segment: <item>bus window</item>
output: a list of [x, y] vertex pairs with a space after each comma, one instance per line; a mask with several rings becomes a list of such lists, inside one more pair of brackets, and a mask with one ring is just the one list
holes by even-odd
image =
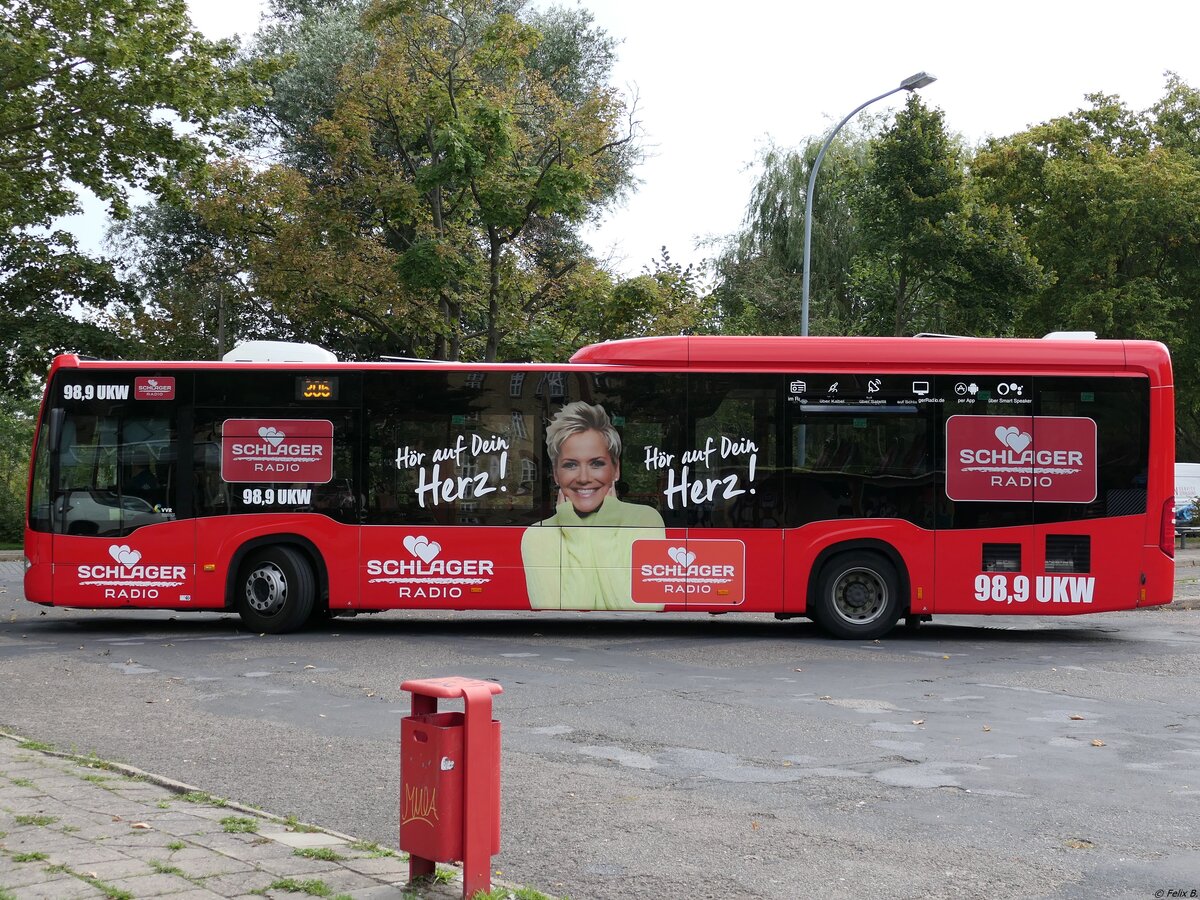
[[367, 472], [365, 522], [372, 524], [453, 525], [488, 525], [527, 524], [537, 518], [544, 498], [540, 485], [537, 442], [541, 440], [541, 425], [549, 400], [547, 392], [533, 389], [542, 381], [508, 376], [503, 372], [487, 378], [480, 372], [432, 371], [396, 373], [369, 373], [364, 379]]
[[795, 526], [826, 519], [849, 518], [901, 518], [924, 527], [932, 527], [934, 519], [933, 484], [935, 480], [933, 428], [929, 412], [915, 405], [860, 407], [793, 407], [790, 447], [795, 464], [792, 494], [789, 498], [789, 524]]
[[[354, 486], [357, 482], [360, 448], [359, 425], [360, 379], [349, 374], [314, 371], [301, 376], [293, 372], [264, 372], [251, 379], [231, 372], [203, 372], [196, 376], [196, 403], [192, 439], [193, 469], [193, 501], [198, 516], [263, 513], [316, 512], [349, 525], [358, 523], [360, 502]], [[318, 444], [321, 449], [308, 458], [300, 448]]]
[[[693, 463], [692, 478], [721, 484], [713, 498], [699, 505], [689, 518], [689, 525], [721, 527], [783, 528], [785, 515], [778, 457], [777, 415], [779, 410], [778, 377], [742, 374], [737, 375], [693, 375], [689, 380], [689, 445], [705, 452]], [[728, 500], [724, 494], [724, 485], [731, 477], [738, 493]]]
[[50, 433], [48, 428], [39, 429], [34, 452], [34, 462], [29, 501], [29, 523], [31, 530], [39, 532], [47, 532], [51, 531], [50, 504], [50, 455], [49, 451]]
[[1086, 418], [1096, 423], [1096, 498], [1090, 503], [1037, 503], [1037, 522], [1046, 523], [1088, 518], [1141, 514], [1146, 512], [1146, 479], [1149, 449], [1149, 388], [1146, 380], [1141, 378], [1110, 379], [1099, 383], [1094, 379], [1038, 378], [1037, 383], [1037, 407], [1039, 416]]
[[58, 481], [53, 490], [52, 522], [57, 532], [83, 536], [121, 536], [144, 525], [173, 520], [174, 462], [174, 427], [167, 418], [122, 416], [118, 414], [68, 414], [64, 422], [58, 453]]

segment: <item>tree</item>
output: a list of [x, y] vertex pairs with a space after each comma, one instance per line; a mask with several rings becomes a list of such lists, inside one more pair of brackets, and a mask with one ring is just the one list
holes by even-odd
[[37, 403], [32, 390], [0, 395], [0, 543], [19, 544], [23, 539], [24, 533], [26, 490], [37, 409]]
[[206, 41], [190, 27], [184, 0], [12, 0], [0, 8], [0, 83], [5, 97], [0, 112], [0, 308], [13, 327], [5, 377], [9, 383], [21, 375], [11, 369], [57, 348], [93, 349], [114, 339], [95, 328], [83, 328], [67, 311], [76, 303], [100, 304], [111, 298], [117, 281], [110, 267], [78, 253], [74, 240], [64, 232], [42, 233], [57, 217], [79, 211], [75, 186], [91, 191], [118, 217], [128, 212], [128, 189], [137, 185], [168, 194], [179, 183], [181, 174], [205, 156], [222, 115], [248, 95], [248, 74], [232, 65], [233, 45]]
[[220, 359], [232, 346], [235, 333], [282, 336], [271, 310], [260, 305], [248, 283], [243, 254], [206, 224], [195, 210], [169, 202], [156, 202], [135, 210], [129, 218], [113, 225], [107, 241], [120, 263], [120, 276], [127, 296], [111, 301], [106, 316], [115, 329], [140, 345], [140, 351], [151, 358]]
[[[801, 321], [804, 217], [808, 177], [824, 137], [811, 138], [798, 152], [769, 147], [758, 160], [761, 172], [753, 188], [742, 228], [716, 259], [717, 286], [714, 291], [724, 331], [742, 333], [799, 333]], [[845, 333], [851, 326], [853, 304], [849, 281], [851, 263], [860, 247], [859, 223], [852, 208], [853, 194], [860, 189], [871, 135], [878, 129], [880, 120], [868, 118], [864, 124], [843, 129], [825, 154], [814, 199], [811, 239], [810, 317], [813, 333]]]
[[578, 330], [572, 344], [593, 343], [617, 337], [626, 338], [710, 331], [716, 326], [710, 319], [703, 295], [703, 270], [693, 265], [684, 266], [672, 261], [667, 248], [662, 247], [659, 257], [643, 268], [642, 274], [616, 283], [608, 296], [592, 298], [593, 302], [580, 304], [577, 318]]
[[[408, 293], [439, 313], [432, 355], [460, 359], [466, 346], [485, 359], [496, 359], [502, 339], [525, 322], [546, 292], [518, 275], [539, 275], [538, 282], [566, 277], [579, 261], [565, 258], [555, 269], [538, 271], [541, 223], [577, 224], [615, 197], [628, 181], [633, 136], [624, 99], [598, 79], [612, 66], [611, 41], [593, 28], [585, 11], [520, 20], [521, 4], [484, 0], [420, 3], [375, 3], [365, 19], [375, 38], [375, 57], [364, 71], [347, 70], [332, 118], [317, 128], [332, 149], [334, 184], [328, 191], [337, 206], [365, 211], [387, 247], [396, 254], [395, 272]], [[592, 67], [573, 70], [561, 60], [595, 53], [602, 51]], [[566, 42], [536, 54], [549, 32]], [[561, 35], [566, 27], [575, 30], [568, 40]], [[538, 63], [559, 67], [541, 72]]]
[[1200, 451], [1200, 260], [1200, 95], [1174, 76], [1169, 75], [1166, 96], [1148, 111], [1132, 112], [1115, 95], [1089, 94], [1088, 106], [1015, 135], [987, 143], [978, 155], [973, 168], [984, 196], [1013, 210], [1019, 226], [1050, 278], [1022, 305], [1017, 321], [1018, 334], [1035, 335], [1062, 329], [1096, 330], [1101, 336], [1158, 339], [1169, 344], [1175, 364], [1179, 447], [1190, 456]]
[[[996, 334], [1010, 329], [1015, 301], [1035, 288], [1041, 274], [1007, 210], [976, 197], [966, 170], [964, 154], [944, 128], [943, 113], [926, 108], [914, 94], [886, 129], [873, 124], [835, 140], [823, 164], [813, 205], [811, 298], [813, 334], [899, 334], [925, 330]], [[762, 174], [752, 193], [745, 226], [718, 263], [715, 296], [719, 299], [724, 330], [765, 332], [796, 331], [801, 308], [805, 191], [820, 139], [813, 138], [802, 153], [767, 152]]]
[[[204, 268], [268, 316], [270, 333], [312, 339], [348, 356], [395, 355], [493, 359], [527, 355], [531, 343], [561, 353], [564, 330], [553, 321], [612, 280], [598, 268], [578, 233], [579, 226], [629, 189], [637, 156], [630, 104], [607, 84], [616, 46], [584, 10], [528, 10], [523, 0], [411, 0], [365, 3], [354, 0], [277, 0], [249, 55], [270, 68], [271, 93], [245, 113], [244, 158], [213, 163], [187, 186], [183, 214], [159, 217], [182, 225], [192, 216], [214, 240], [206, 243]], [[158, 290], [158, 307], [186, 314], [212, 299]], [[170, 245], [169, 232], [152, 228], [143, 238]], [[173, 258], [170, 248], [149, 258]]]
[[916, 94], [911, 94], [891, 126], [872, 143], [862, 191], [856, 202], [865, 248], [855, 259], [852, 278], [862, 303], [860, 320], [866, 332], [898, 335], [919, 331], [1005, 334], [1017, 298], [1035, 289], [1041, 274], [1010, 217], [1000, 206], [979, 201], [971, 195], [960, 148], [945, 130], [943, 112], [927, 108]]
[[244, 56], [249, 63], [269, 65], [266, 87], [257, 101], [241, 111], [239, 118], [247, 136], [240, 146], [249, 154], [261, 154], [300, 172], [315, 184], [328, 179], [331, 160], [328, 145], [317, 135], [316, 124], [332, 116], [341, 87], [342, 70], [348, 66], [361, 69], [370, 64], [374, 42], [370, 30], [363, 26], [362, 18], [371, 0], [271, 0], [262, 22]]

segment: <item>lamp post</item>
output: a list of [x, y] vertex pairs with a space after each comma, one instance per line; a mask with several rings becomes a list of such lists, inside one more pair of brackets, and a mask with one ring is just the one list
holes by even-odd
[[841, 128], [854, 116], [864, 108], [901, 90], [912, 91], [922, 88], [936, 81], [936, 77], [922, 71], [903, 80], [900, 85], [861, 104], [839, 122], [831, 131], [818, 152], [809, 178], [806, 195], [803, 259], [802, 308], [801, 336], [807, 336], [809, 328], [810, 258], [813, 195], [817, 174], [826, 151]]

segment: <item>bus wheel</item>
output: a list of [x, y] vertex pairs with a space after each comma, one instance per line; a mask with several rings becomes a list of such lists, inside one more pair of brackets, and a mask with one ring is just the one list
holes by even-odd
[[304, 626], [313, 609], [316, 592], [316, 582], [310, 565], [300, 552], [288, 546], [275, 546], [254, 552], [243, 562], [237, 584], [235, 601], [238, 613], [248, 627], [256, 631], [270, 633], [285, 633]]
[[825, 566], [820, 577], [814, 615], [820, 625], [833, 636], [846, 639], [875, 639], [887, 633], [897, 624], [899, 616], [899, 581], [894, 566], [882, 555], [870, 552], [857, 552], [836, 557]]

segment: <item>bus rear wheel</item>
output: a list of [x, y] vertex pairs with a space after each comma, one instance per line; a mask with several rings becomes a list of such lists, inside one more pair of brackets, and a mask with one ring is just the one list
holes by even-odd
[[235, 606], [244, 623], [253, 630], [273, 634], [294, 631], [305, 624], [313, 610], [316, 594], [316, 580], [311, 566], [300, 552], [288, 546], [276, 546], [255, 551], [242, 563], [236, 589]]
[[841, 555], [830, 561], [823, 569], [819, 580], [814, 617], [825, 630], [836, 637], [846, 639], [873, 639], [881, 637], [894, 628], [900, 616], [900, 600], [899, 579], [894, 566], [881, 554], [863, 551]]

